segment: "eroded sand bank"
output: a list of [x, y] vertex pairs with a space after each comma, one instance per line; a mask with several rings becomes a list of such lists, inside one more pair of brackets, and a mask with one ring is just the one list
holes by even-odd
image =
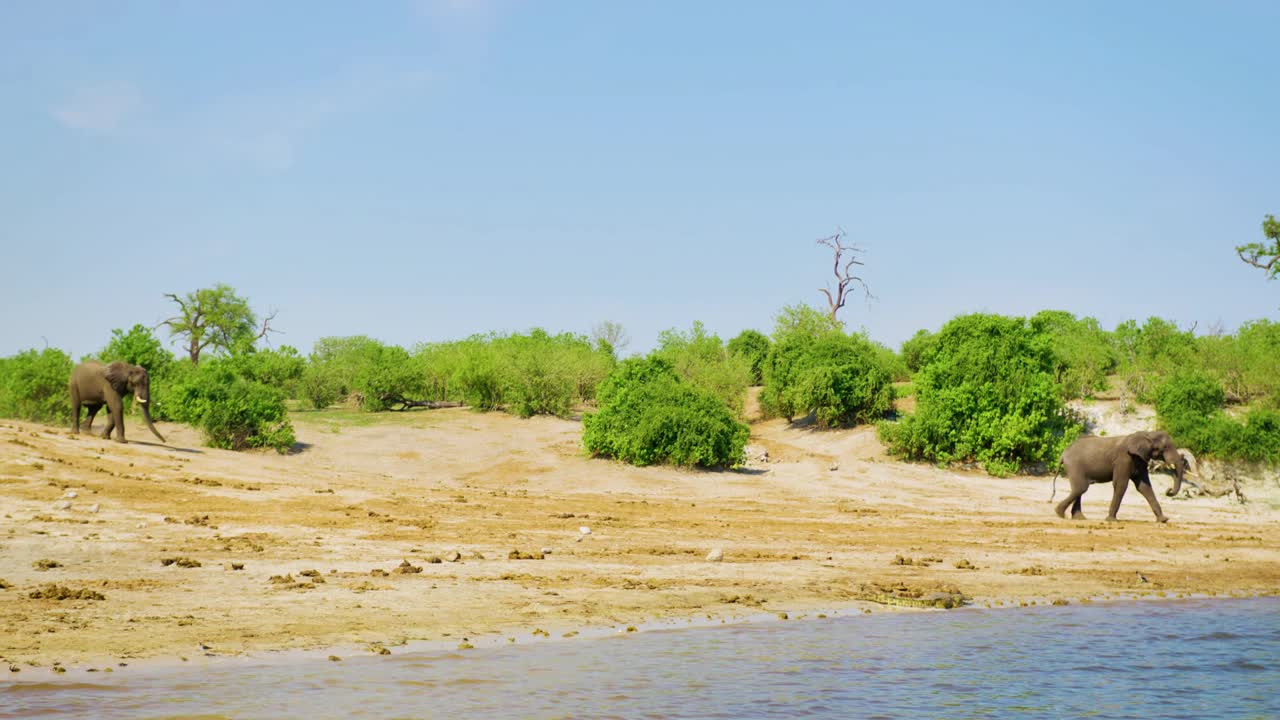
[[[351, 646], [377, 652], [419, 640], [440, 641], [620, 628], [661, 619], [716, 618], [834, 608], [885, 610], [885, 606], [859, 600], [871, 589], [960, 591], [981, 606], [1108, 597], [1275, 593], [1280, 587], [1280, 527], [1274, 501], [1261, 496], [1242, 506], [1230, 498], [1165, 499], [1171, 478], [1155, 476], [1170, 525], [1157, 525], [1140, 494], [1129, 492], [1117, 523], [1061, 521], [1052, 514], [1047, 477], [995, 478], [891, 461], [870, 429], [819, 433], [772, 421], [753, 426], [752, 462], [741, 472], [706, 472], [634, 467], [582, 457], [577, 422], [450, 409], [355, 418], [350, 413], [301, 413], [295, 419], [303, 451], [290, 456], [205, 449], [188, 427], [162, 426], [170, 445], [157, 445], [131, 427], [127, 446], [34, 424], [0, 421], [0, 581], [0, 657], [13, 668], [111, 666], [134, 659]], [[1085, 515], [1101, 520], [1111, 489], [1098, 485], [1085, 496]], [[52, 584], [82, 597], [62, 599], [30, 596]], [[717, 547], [725, 554], [719, 563], [705, 559]]]

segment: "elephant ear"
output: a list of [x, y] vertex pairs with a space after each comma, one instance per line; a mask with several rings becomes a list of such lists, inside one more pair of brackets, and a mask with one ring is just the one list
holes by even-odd
[[126, 363], [120, 361], [116, 361], [105, 366], [104, 371], [104, 376], [108, 383], [119, 392], [123, 393], [128, 386], [129, 382], [129, 374], [130, 366]]
[[1133, 433], [1127, 437], [1123, 443], [1123, 447], [1127, 453], [1141, 458], [1144, 462], [1149, 461], [1154, 450], [1153, 444], [1150, 438], [1144, 433]]

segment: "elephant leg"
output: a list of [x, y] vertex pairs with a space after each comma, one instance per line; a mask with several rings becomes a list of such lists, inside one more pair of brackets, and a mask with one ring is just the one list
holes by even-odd
[[1086, 519], [1082, 512], [1082, 494], [1076, 498], [1072, 506], [1072, 520], [1081, 520]]
[[1082, 496], [1088, 488], [1088, 483], [1087, 478], [1079, 481], [1075, 478], [1069, 476], [1070, 484], [1070, 490], [1066, 497], [1063, 501], [1056, 506], [1055, 511], [1060, 518], [1065, 518], [1067, 509], [1071, 507], [1072, 513], [1072, 519], [1084, 519], [1081, 510]]
[[1148, 502], [1155, 515], [1158, 522], [1163, 523], [1168, 522], [1168, 518], [1163, 514], [1148, 476], [1140, 479], [1136, 477], [1133, 481], [1138, 490]]
[[114, 398], [108, 397], [106, 402], [109, 413], [109, 420], [108, 425], [103, 435], [104, 439], [109, 439], [114, 428], [116, 435], [116, 440], [121, 443], [125, 442], [123, 416], [123, 404], [121, 398]]
[[73, 381], [70, 387], [70, 391], [73, 419], [72, 428], [73, 434], [80, 434], [80, 423], [81, 401], [78, 390]]
[[102, 407], [100, 404], [89, 404], [85, 406], [87, 411], [86, 418], [86, 433], [92, 434], [92, 426], [96, 415]]
[[1126, 474], [1113, 480], [1113, 494], [1109, 508], [1108, 521], [1116, 521], [1119, 508], [1128, 486], [1129, 479], [1126, 472]]

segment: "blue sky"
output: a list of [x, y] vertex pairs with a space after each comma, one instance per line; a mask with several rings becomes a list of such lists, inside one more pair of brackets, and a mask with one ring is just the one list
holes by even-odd
[[789, 303], [821, 304], [831, 259], [814, 241], [842, 226], [866, 251], [864, 273], [877, 300], [850, 302], [843, 318], [889, 346], [970, 310], [1026, 315], [1049, 307], [1097, 317], [1105, 327], [1154, 314], [1199, 329], [1280, 315], [1280, 286], [1235, 258], [1234, 245], [1260, 240], [1263, 214], [1280, 212], [1280, 64], [1277, 3], [976, 2], [972, 3], [531, 2], [391, 0], [377, 3], [233, 2], [6, 3], [0, 7], [0, 239], [6, 269], [0, 289], [0, 355], [50, 343], [80, 356], [104, 345], [112, 328], [160, 322], [170, 309], [161, 294], [228, 282], [261, 310], [276, 309], [281, 342], [307, 350], [318, 336], [368, 334], [401, 345], [537, 326], [585, 333], [603, 319], [623, 323], [636, 350], [647, 350], [661, 330], [701, 321], [727, 339], [746, 327], [769, 331], [776, 310]]

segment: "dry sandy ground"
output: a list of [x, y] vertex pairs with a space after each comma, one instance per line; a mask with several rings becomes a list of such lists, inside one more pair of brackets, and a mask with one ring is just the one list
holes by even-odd
[[[129, 661], [306, 648], [380, 653], [420, 639], [454, 644], [616, 631], [658, 620], [899, 609], [856, 599], [870, 586], [916, 590], [958, 589], [980, 606], [1075, 601], [1112, 597], [1275, 593], [1280, 585], [1280, 511], [1262, 483], [1247, 487], [1247, 505], [1228, 498], [1164, 498], [1170, 477], [1155, 476], [1170, 525], [1158, 525], [1138, 493], [1128, 492], [1119, 523], [1060, 521], [1050, 510], [1050, 477], [998, 478], [889, 461], [870, 429], [821, 433], [770, 420], [753, 426], [752, 461], [744, 471], [708, 472], [632, 467], [582, 456], [577, 422], [450, 409], [367, 416], [329, 412], [296, 415], [300, 453], [235, 453], [203, 448], [193, 430], [166, 424], [169, 446], [158, 445], [133, 421], [125, 445], [34, 424], [0, 421], [0, 581], [0, 656], [14, 671], [47, 673], [54, 663], [80, 671]], [[1099, 485], [1085, 496], [1085, 515], [1103, 517], [1111, 488]], [[50, 583], [104, 598], [53, 599], [30, 596]], [[715, 548], [723, 549], [723, 562], [706, 560]], [[406, 560], [414, 572], [396, 572]]]

